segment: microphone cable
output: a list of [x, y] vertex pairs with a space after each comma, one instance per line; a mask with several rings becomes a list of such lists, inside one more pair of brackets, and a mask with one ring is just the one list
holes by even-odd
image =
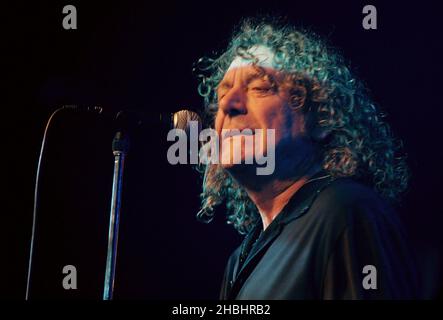
[[[51, 124], [53, 118], [60, 112], [64, 110], [81, 110], [80, 106], [72, 105], [65, 105], [53, 111], [48, 120], [46, 124], [43, 136], [38, 160], [35, 183], [34, 190], [34, 201], [33, 205], [32, 226], [30, 245], [30, 249], [27, 274], [26, 291], [25, 300], [29, 300], [30, 282], [32, 269], [32, 265], [34, 248], [35, 235], [36, 229], [36, 223], [38, 204], [39, 188], [39, 184], [41, 165], [46, 143], [48, 130]], [[97, 106], [92, 107], [87, 107], [86, 110], [88, 111], [92, 111], [97, 113], [101, 113], [103, 109]]]

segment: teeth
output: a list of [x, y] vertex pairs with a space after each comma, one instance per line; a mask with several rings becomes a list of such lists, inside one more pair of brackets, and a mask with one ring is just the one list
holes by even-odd
[[251, 136], [254, 134], [242, 133], [237, 133], [235, 134], [229, 134], [225, 136], [226, 138], [230, 137], [241, 136], [241, 135], [246, 136]]
[[239, 132], [234, 131], [230, 131], [226, 133], [225, 132], [224, 138], [226, 138], [239, 135], [245, 135], [250, 136], [254, 135], [254, 131], [251, 129], [252, 130], [247, 130], [243, 132], [242, 130], [239, 130]]

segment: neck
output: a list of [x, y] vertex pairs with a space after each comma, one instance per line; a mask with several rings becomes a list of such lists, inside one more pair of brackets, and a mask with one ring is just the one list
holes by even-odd
[[289, 166], [279, 166], [282, 168], [291, 169], [280, 172], [275, 171], [273, 175], [269, 176], [257, 176], [253, 166], [239, 166], [231, 168], [229, 172], [234, 179], [244, 188], [252, 202], [256, 205], [261, 217], [264, 231], [267, 228], [293, 196], [309, 179], [321, 170], [321, 165], [315, 161], [309, 165], [305, 165], [299, 164], [295, 170]]
[[259, 190], [254, 190], [246, 189], [247, 193], [258, 209], [263, 223], [263, 230], [265, 230], [281, 211], [295, 193], [308, 181], [310, 176], [304, 176], [294, 181], [288, 181], [284, 182], [278, 181], [273, 181]]

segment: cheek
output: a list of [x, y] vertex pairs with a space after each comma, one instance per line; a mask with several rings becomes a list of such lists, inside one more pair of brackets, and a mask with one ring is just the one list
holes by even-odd
[[296, 110], [287, 104], [282, 106], [281, 115], [282, 117], [278, 121], [282, 137], [290, 138], [294, 139], [304, 134], [304, 119], [303, 115], [300, 110]]
[[303, 115], [302, 115], [298, 112], [297, 112], [291, 116], [291, 126], [290, 131], [291, 129], [291, 134], [294, 138], [304, 136], [305, 134], [305, 124]]
[[275, 129], [275, 137], [277, 141], [285, 138], [286, 137], [291, 135], [292, 121], [292, 116], [290, 112], [283, 106], [279, 105], [274, 108], [270, 109], [264, 114], [262, 118], [264, 122], [261, 127], [268, 129]]

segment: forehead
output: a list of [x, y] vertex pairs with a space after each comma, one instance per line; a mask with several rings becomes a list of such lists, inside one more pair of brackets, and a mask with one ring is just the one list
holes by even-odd
[[244, 56], [236, 56], [229, 66], [228, 71], [235, 68], [250, 66], [254, 64], [261, 67], [268, 68], [275, 68], [274, 59], [275, 55], [271, 49], [262, 45], [257, 46], [253, 46], [247, 50]]
[[247, 50], [243, 56], [236, 56], [231, 63], [219, 85], [223, 85], [228, 82], [232, 82], [236, 78], [241, 78], [242, 81], [249, 82], [258, 78], [262, 78], [267, 75], [273, 76], [277, 73], [274, 62], [274, 54], [271, 49], [262, 45], [257, 46], [253, 46]]
[[258, 69], [257, 67], [252, 65], [247, 65], [249, 66], [242, 66], [229, 69], [227, 71], [224, 75], [222, 81], [221, 80], [222, 83], [227, 82], [232, 82], [236, 79], [240, 77], [243, 82], [247, 82], [254, 79], [265, 75], [265, 73], [260, 71], [263, 69]]
[[219, 82], [218, 89], [227, 86], [233, 86], [234, 82], [239, 81], [245, 85], [254, 81], [255, 80], [269, 80], [272, 82], [276, 81], [280, 81], [283, 74], [272, 68], [258, 67], [255, 65], [247, 65], [245, 66], [237, 67], [230, 69], [225, 73], [223, 79]]

